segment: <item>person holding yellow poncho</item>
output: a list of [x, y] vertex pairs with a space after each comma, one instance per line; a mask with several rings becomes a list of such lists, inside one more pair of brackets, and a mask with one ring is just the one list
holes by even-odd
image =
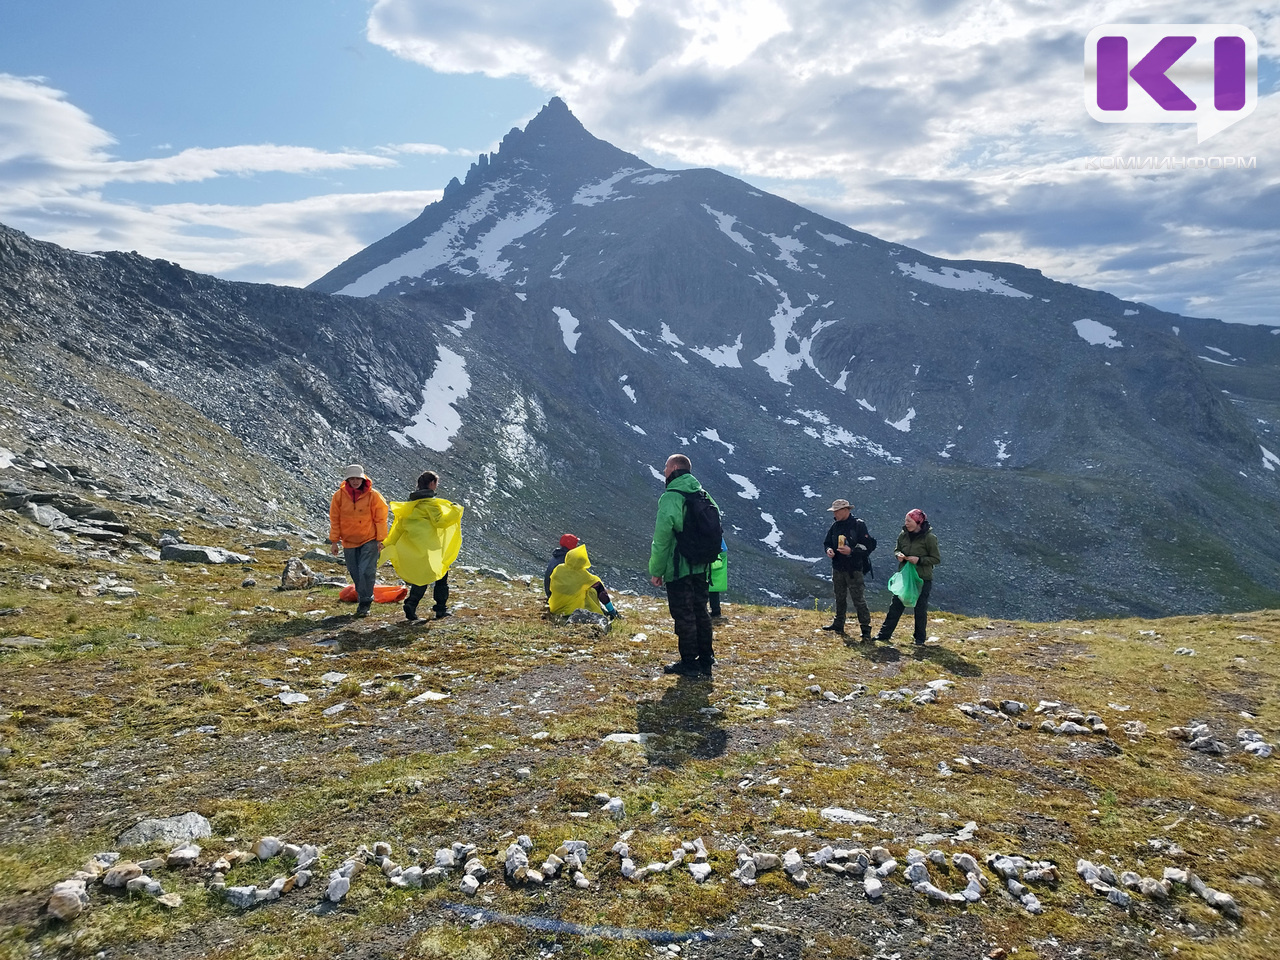
[[550, 593], [548, 604], [551, 613], [565, 617], [579, 609], [584, 609], [597, 614], [607, 613], [611, 619], [618, 615], [600, 578], [589, 571], [590, 563], [585, 544], [580, 544], [567, 552], [564, 561], [552, 571], [550, 579]]
[[461, 543], [460, 521], [465, 508], [435, 495], [439, 477], [432, 471], [426, 471], [418, 479], [418, 487], [406, 502], [397, 502], [390, 504], [395, 520], [383, 543], [382, 560], [391, 563], [399, 576], [411, 587], [404, 605], [406, 620], [418, 620], [417, 608], [428, 587], [434, 583], [433, 599], [436, 620], [450, 615], [447, 606], [449, 592], [447, 572], [459, 554]]

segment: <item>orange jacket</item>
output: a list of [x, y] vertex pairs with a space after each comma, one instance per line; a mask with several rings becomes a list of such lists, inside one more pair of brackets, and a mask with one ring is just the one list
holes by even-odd
[[353, 500], [345, 480], [331, 498], [329, 542], [340, 543], [345, 548], [356, 548], [372, 540], [380, 542], [385, 538], [388, 527], [388, 506], [381, 494], [373, 488], [371, 480], [366, 476], [364, 485]]

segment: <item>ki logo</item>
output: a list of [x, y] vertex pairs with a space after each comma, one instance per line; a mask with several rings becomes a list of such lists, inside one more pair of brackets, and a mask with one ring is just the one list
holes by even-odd
[[1107, 24], [1093, 28], [1084, 43], [1086, 107], [1091, 117], [1105, 123], [1197, 123], [1197, 142], [1201, 143], [1251, 113], [1257, 104], [1258, 60], [1256, 36], [1248, 29], [1236, 24]]

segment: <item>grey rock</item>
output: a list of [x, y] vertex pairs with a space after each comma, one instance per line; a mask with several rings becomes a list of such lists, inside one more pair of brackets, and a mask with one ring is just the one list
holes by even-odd
[[336, 903], [345, 898], [350, 888], [350, 879], [341, 875], [332, 877], [326, 891], [325, 898], [330, 902]]
[[246, 909], [258, 903], [257, 894], [257, 888], [253, 886], [239, 886], [237, 887], [226, 887], [222, 892], [224, 897], [232, 906], [242, 909]]
[[149, 819], [141, 821], [121, 834], [117, 840], [118, 845], [122, 847], [147, 846], [172, 846], [212, 836], [212, 827], [209, 820], [194, 811], [179, 816], [157, 819]]
[[175, 562], [208, 564], [251, 563], [257, 562], [253, 557], [217, 547], [180, 543], [163, 545], [160, 552], [162, 560]]

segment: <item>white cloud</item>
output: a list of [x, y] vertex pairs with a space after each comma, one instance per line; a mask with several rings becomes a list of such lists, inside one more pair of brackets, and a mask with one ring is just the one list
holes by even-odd
[[[1069, 8], [1004, 0], [963, 0], [890, 5], [844, 0], [588, 0], [458, 5], [449, 0], [378, 0], [369, 16], [369, 39], [436, 70], [523, 78], [564, 99], [594, 134], [655, 162], [720, 167], [750, 178], [771, 178], [770, 190], [864, 231], [944, 257], [1017, 261], [1041, 268], [1050, 277], [1088, 284], [1170, 309], [1206, 312], [1233, 319], [1272, 320], [1280, 304], [1280, 280], [1266, 266], [1280, 258], [1276, 179], [1263, 168], [1280, 154], [1280, 93], [1263, 88], [1254, 114], [1200, 146], [1193, 125], [1100, 124], [1084, 112], [1083, 39], [1094, 26], [1110, 22], [1194, 22], [1204, 11], [1181, 2], [1098, 0]], [[1145, 174], [1085, 169], [1088, 157], [1198, 155], [1258, 157], [1257, 170]], [[1280, 20], [1261, 4], [1228, 0], [1214, 6], [1213, 20], [1251, 25], [1263, 57], [1275, 57], [1280, 44]], [[1138, 249], [1154, 258], [1149, 264], [1125, 262]]]
[[41, 79], [0, 75], [0, 222], [69, 248], [83, 251], [123, 249], [180, 262], [187, 268], [235, 279], [304, 285], [372, 241], [396, 229], [442, 195], [439, 190], [319, 195], [291, 202], [248, 205], [177, 203], [147, 205], [104, 198], [102, 188], [115, 183], [175, 183], [268, 172], [291, 174], [395, 165], [389, 157], [353, 152], [330, 153], [306, 147], [255, 145], [185, 150], [167, 157], [128, 161], [112, 158], [113, 137]]

